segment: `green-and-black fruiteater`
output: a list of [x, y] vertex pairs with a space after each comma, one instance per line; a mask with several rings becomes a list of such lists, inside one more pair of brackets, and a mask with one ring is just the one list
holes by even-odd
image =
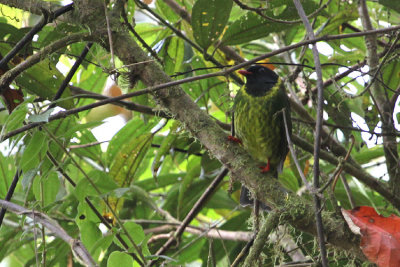
[[[236, 137], [241, 141], [244, 147], [255, 160], [265, 163], [267, 165], [260, 167], [262, 172], [272, 172], [273, 176], [277, 178], [282, 169], [288, 150], [283, 114], [285, 114], [288, 128], [290, 135], [292, 128], [290, 114], [290, 106], [288, 98], [285, 92], [284, 85], [282, 81], [275, 72], [261, 65], [254, 65], [245, 70], [241, 70], [238, 72], [246, 77], [246, 84], [238, 92], [234, 101], [234, 125]], [[241, 205], [248, 205], [254, 203], [250, 198], [248, 188], [242, 187], [240, 199]], [[281, 112], [285, 109], [285, 113]]]

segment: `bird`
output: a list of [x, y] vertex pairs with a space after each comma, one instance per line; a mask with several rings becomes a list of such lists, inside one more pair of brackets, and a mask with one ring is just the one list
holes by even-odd
[[[290, 136], [292, 131], [292, 125], [290, 115], [290, 103], [284, 87], [284, 83], [274, 71], [262, 65], [252, 65], [248, 69], [237, 71], [242, 75], [246, 77], [246, 84], [240, 88], [235, 97], [233, 108], [234, 118], [233, 123], [235, 136], [229, 139], [239, 141], [254, 160], [266, 164], [260, 167], [262, 173], [271, 173], [273, 177], [278, 178], [278, 174], [282, 171], [284, 162], [289, 151], [288, 146], [283, 115], [285, 114], [288, 131]], [[244, 186], [242, 186], [240, 198], [240, 205], [245, 206], [255, 203], [250, 197], [249, 190]], [[270, 210], [268, 206], [262, 203], [261, 206], [264, 210]]]

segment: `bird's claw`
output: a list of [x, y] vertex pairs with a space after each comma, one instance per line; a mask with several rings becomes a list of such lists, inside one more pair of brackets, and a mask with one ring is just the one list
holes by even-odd
[[265, 173], [270, 171], [270, 162], [269, 159], [267, 165], [263, 166], [258, 167], [261, 169], [261, 173]]
[[242, 141], [240, 139], [230, 135], [228, 136], [228, 140], [239, 144], [242, 144]]

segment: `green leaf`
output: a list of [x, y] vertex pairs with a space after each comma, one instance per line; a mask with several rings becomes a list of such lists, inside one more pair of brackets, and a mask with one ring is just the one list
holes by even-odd
[[355, 5], [351, 5], [349, 4], [348, 8], [346, 8], [342, 10], [333, 16], [334, 17], [330, 20], [328, 25], [323, 29], [322, 33], [325, 34], [332, 34], [332, 32], [338, 31], [340, 26], [344, 23], [346, 22], [350, 22], [356, 20], [359, 16], [358, 17], [357, 6]]
[[157, 177], [158, 181], [156, 182], [153, 178], [149, 178], [145, 179], [135, 182], [135, 185], [140, 187], [147, 191], [151, 191], [160, 188], [177, 183], [180, 179], [186, 175], [186, 173], [180, 173], [176, 174], [170, 173], [172, 174], [161, 175]]
[[36, 198], [36, 200], [40, 200], [39, 202], [40, 204], [43, 200], [43, 204], [42, 208], [44, 208], [49, 205], [53, 204], [56, 199], [58, 193], [61, 185], [56, 173], [54, 172], [46, 178], [36, 179], [33, 182], [33, 191]]
[[389, 0], [378, 0], [378, 2], [382, 5], [399, 13], [400, 13], [400, 6], [398, 2], [397, 1]]
[[393, 94], [393, 93], [400, 84], [400, 61], [396, 58], [390, 62], [386, 62], [382, 70], [382, 76], [384, 84], [390, 88], [392, 88], [392, 90], [387, 90], [388, 92], [389, 98], [391, 98]]
[[377, 146], [369, 148], [365, 146], [357, 152], [353, 153], [352, 152], [352, 157], [360, 164], [364, 164], [368, 163], [372, 160], [377, 159], [384, 156], [384, 151], [382, 145], [377, 145]]
[[201, 165], [205, 173], [207, 174], [221, 167], [221, 165], [220, 161], [215, 158], [211, 158], [209, 154], [210, 153], [204, 153], [202, 157], [201, 158]]
[[171, 23], [174, 23], [180, 19], [181, 19], [181, 17], [177, 15], [177, 13], [172, 10], [164, 1], [155, 1], [156, 7], [160, 14]]
[[88, 250], [91, 250], [92, 248], [99, 239], [102, 239], [102, 234], [98, 226], [98, 224], [87, 220], [85, 221], [79, 225], [78, 224], [79, 227], [81, 239], [83, 243]]
[[23, 178], [21, 182], [21, 184], [24, 190], [26, 190], [39, 170], [39, 168], [34, 168], [36, 169], [31, 169], [23, 173]]
[[119, 188], [114, 190], [111, 194], [111, 196], [115, 196], [117, 198], [125, 197], [130, 199], [131, 200], [135, 200], [149, 205], [149, 207], [153, 210], [157, 209], [157, 205], [155, 202], [147, 192], [140, 187], [138, 186], [132, 185], [128, 188]]
[[[46, 124], [47, 129], [53, 134], [61, 145], [65, 147], [69, 145], [70, 140], [75, 133], [68, 132], [68, 130], [72, 128], [77, 123], [77, 119], [73, 115], [68, 117], [60, 120], [56, 120]], [[48, 150], [55, 159], [59, 162], [64, 154], [64, 150], [58, 144], [52, 140], [48, 146]], [[41, 169], [45, 172], [52, 170], [53, 164], [46, 156]]]
[[[178, 260], [177, 264], [181, 264], [188, 263], [195, 261], [198, 258], [202, 248], [207, 245], [205, 244], [207, 239], [197, 239], [197, 237], [193, 237], [189, 239], [188, 240], [187, 244], [192, 244], [184, 250], [180, 253], [179, 252]], [[185, 243], [181, 245], [185, 246]]]
[[232, 0], [197, 0], [193, 7], [192, 12], [192, 22], [193, 34], [196, 41], [200, 46], [206, 50], [213, 42], [215, 42], [222, 33], [228, 21], [231, 10], [233, 4]]
[[16, 164], [15, 163], [15, 158], [10, 156], [4, 156], [3, 153], [0, 153], [0, 176], [2, 177], [0, 180], [0, 198], [4, 199], [9, 189], [9, 187], [12, 182], [13, 178], [15, 175], [17, 168]]
[[121, 187], [129, 186], [131, 182], [135, 177], [135, 173], [137, 169], [142, 161], [150, 146], [152, 141], [153, 135], [152, 133], [146, 133], [130, 140], [125, 144], [120, 147], [119, 151], [116, 155], [113, 163], [110, 169], [110, 175], [117, 184]]
[[[87, 202], [83, 200], [79, 200], [75, 219], [76, 224], [79, 225], [86, 222], [87, 221], [89, 221], [97, 223], [99, 222], [99, 219], [87, 203]], [[102, 206], [103, 204], [102, 200], [99, 198], [91, 197], [91, 202], [95, 207], [97, 211], [101, 211], [104, 206]]]
[[109, 144], [107, 151], [107, 158], [110, 163], [112, 163], [116, 154], [120, 151], [122, 147], [130, 141], [143, 134], [148, 132], [155, 126], [157, 122], [156, 120], [152, 120], [146, 123], [141, 119], [136, 117], [131, 120], [116, 134], [113, 137]]
[[27, 104], [33, 102], [33, 98], [30, 99], [25, 101], [21, 104], [17, 106], [9, 116], [8, 116], [3, 128], [2, 129], [1, 134], [14, 130], [23, 126], [23, 121], [25, 120], [28, 110]]
[[129, 267], [133, 267], [134, 265], [134, 263], [133, 258], [129, 255], [123, 252], [115, 251], [113, 251], [110, 255], [107, 261], [107, 267], [120, 267], [124, 266]]
[[90, 254], [93, 255], [93, 258], [98, 258], [100, 254], [107, 250], [110, 246], [111, 245], [115, 235], [115, 233], [108, 233], [104, 236], [100, 236], [95, 243], [94, 242], [90, 248]]
[[[193, 157], [193, 155], [189, 161], [187, 168], [187, 173], [179, 187], [178, 203], [177, 208], [178, 212], [180, 212], [183, 206], [184, 201], [185, 197], [185, 194], [195, 178], [199, 177], [201, 169], [201, 158], [199, 157]], [[178, 218], [180, 217], [179, 215]]]
[[[75, 148], [70, 151], [74, 153], [74, 154], [92, 159], [93, 160], [99, 164], [103, 166], [106, 165], [101, 161], [103, 161], [102, 156], [104, 156], [104, 153], [102, 153], [100, 144], [98, 145], [94, 145], [86, 147]], [[97, 140], [94, 136], [92, 132], [89, 130], [84, 130], [80, 132], [81, 134], [79, 138], [80, 143], [71, 143], [71, 145], [80, 145], [89, 144], [97, 142]]]
[[[298, 24], [289, 24], [273, 22], [270, 20], [265, 19], [259, 15], [253, 12], [247, 12], [247, 13], [231, 24], [221, 40], [224, 45], [235, 45], [240, 44], [264, 37], [268, 36], [270, 33], [286, 31]], [[299, 20], [298, 14], [292, 0], [268, 0], [269, 8], [264, 14], [270, 17], [281, 20]], [[310, 14], [318, 8], [315, 2], [311, 0], [304, 0], [302, 4], [306, 14]]]
[[[43, 159], [45, 152], [46, 154], [47, 148], [47, 136], [41, 131], [36, 131], [30, 140], [25, 149], [21, 159], [21, 167], [23, 171], [28, 171], [26, 170], [32, 169], [36, 167], [40, 159]], [[37, 156], [40, 154], [42, 157]]]
[[291, 27], [290, 25], [276, 23], [266, 20], [262, 18], [258, 15], [253, 12], [248, 12], [240, 18], [231, 25], [223, 36], [222, 41], [223, 45], [234, 45], [241, 44], [247, 42], [264, 37], [268, 36], [270, 33], [284, 30]]
[[168, 153], [177, 137], [176, 131], [178, 127], [181, 124], [177, 121], [174, 121], [172, 125], [169, 130], [170, 131], [167, 136], [163, 140], [160, 146], [157, 151], [152, 164], [152, 168], [153, 176], [156, 177], [157, 175], [158, 170], [162, 163], [162, 157], [166, 156]]
[[[118, 188], [117, 184], [113, 181], [107, 173], [98, 170], [94, 170], [87, 174], [90, 178], [102, 195], [104, 195]], [[92, 184], [86, 178], [82, 178], [77, 184], [74, 191], [76, 197], [81, 201], [83, 201], [85, 197], [90, 196], [98, 196], [98, 192], [94, 189]]]
[[[143, 230], [142, 226], [133, 222], [126, 222], [125, 224], [124, 222], [124, 227], [133, 241], [136, 245], [140, 246], [142, 241], [145, 239], [145, 234]], [[128, 237], [127, 236], [125, 232], [122, 232], [121, 235], [122, 239], [128, 244], [130, 245], [132, 243]], [[114, 239], [114, 241], [119, 247], [123, 248], [122, 244], [116, 239]]]
[[167, 51], [170, 57], [174, 60], [175, 60], [175, 64], [174, 73], [179, 72], [182, 67], [182, 63], [183, 63], [185, 49], [184, 42], [181, 38], [176, 37], [172, 37], [170, 43], [168, 47], [168, 51]]

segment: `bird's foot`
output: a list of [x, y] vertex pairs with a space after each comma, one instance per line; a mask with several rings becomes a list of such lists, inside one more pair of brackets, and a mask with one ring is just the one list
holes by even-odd
[[269, 159], [267, 165], [263, 166], [258, 167], [261, 169], [261, 173], [265, 173], [270, 171], [270, 162]]
[[240, 139], [230, 135], [229, 134], [228, 139], [229, 141], [234, 142], [240, 144], [242, 144], [242, 141]]

